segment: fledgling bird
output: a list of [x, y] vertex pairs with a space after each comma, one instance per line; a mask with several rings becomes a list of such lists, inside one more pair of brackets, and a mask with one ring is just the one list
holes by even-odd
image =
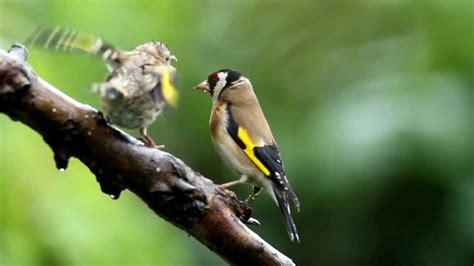
[[170, 63], [177, 60], [164, 43], [156, 41], [147, 42], [130, 51], [121, 50], [93, 35], [86, 33], [82, 33], [69, 29], [57, 28], [51, 29], [39, 28], [26, 42], [47, 49], [53, 49], [63, 51], [79, 51], [102, 57], [106, 64], [108, 71], [105, 81], [94, 85], [93, 89], [100, 94], [101, 104], [111, 123], [130, 129], [138, 129], [143, 137], [147, 146], [155, 147], [154, 141], [147, 135], [147, 128], [156, 119], [167, 104], [176, 106], [178, 99], [178, 93], [174, 85], [176, 70]]
[[206, 80], [195, 86], [195, 89], [209, 92], [212, 98], [212, 108], [210, 120], [210, 126], [213, 143], [217, 151], [228, 165], [240, 176], [239, 180], [220, 185], [223, 189], [237, 184], [247, 182], [256, 186], [248, 199], [253, 199], [262, 188], [268, 192], [277, 204], [283, 216], [287, 231], [292, 241], [300, 241], [290, 210], [289, 201], [299, 210], [300, 203], [287, 179], [279, 150], [266, 119], [262, 111], [250, 81], [239, 72], [228, 69], [223, 69], [210, 74]]

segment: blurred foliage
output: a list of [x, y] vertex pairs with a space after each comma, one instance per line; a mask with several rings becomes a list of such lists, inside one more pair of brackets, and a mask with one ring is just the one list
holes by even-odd
[[[300, 245], [288, 240], [279, 212], [267, 195], [262, 194], [254, 204], [254, 213], [263, 226], [251, 228], [300, 265], [471, 265], [474, 261], [474, 171], [473, 167], [474, 5], [471, 0], [297, 1], [31, 1], [12, 1], [0, 0], [0, 47], [5, 50], [14, 42], [24, 40], [36, 26], [64, 26], [96, 34], [123, 48], [131, 48], [150, 39], [164, 40], [177, 56], [182, 98], [179, 109], [167, 111], [150, 129], [153, 138], [193, 167], [218, 183], [235, 179], [213, 150], [209, 135], [208, 120], [211, 104], [208, 95], [198, 93], [191, 88], [213, 71], [224, 67], [239, 69], [251, 80], [280, 146], [290, 180], [302, 202], [301, 212], [294, 215], [301, 237]], [[38, 135], [30, 129], [1, 115], [0, 123], [0, 265], [222, 265], [223, 261], [197, 242], [156, 216], [131, 193], [126, 193], [116, 202], [101, 193], [93, 176], [81, 163], [73, 159], [65, 173], [55, 169], [51, 151]], [[97, 96], [90, 92], [90, 85], [103, 79], [106, 71], [101, 60], [75, 54], [61, 54], [34, 49], [30, 51], [29, 60], [39, 75], [81, 102], [99, 107]], [[252, 189], [243, 185], [236, 190], [242, 198]]]

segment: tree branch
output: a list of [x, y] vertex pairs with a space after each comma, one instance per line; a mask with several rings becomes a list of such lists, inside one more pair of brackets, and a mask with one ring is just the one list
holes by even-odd
[[0, 110], [14, 120], [19, 120], [39, 133], [54, 152], [54, 159], [58, 169], [65, 169], [71, 156], [76, 157], [84, 163], [96, 177], [103, 192], [117, 199], [123, 189], [128, 189], [139, 197], [159, 216], [190, 234], [229, 263], [239, 265], [295, 265], [292, 261], [263, 240], [243, 224], [251, 221], [251, 209], [245, 204], [238, 200], [233, 192], [220, 190], [213, 182], [194, 171], [178, 158], [166, 152], [146, 147], [141, 142], [108, 124], [100, 112], [87, 105], [81, 104], [63, 93], [37, 76], [30, 65], [26, 63], [27, 51], [22, 45], [14, 44], [8, 53], [0, 49]]

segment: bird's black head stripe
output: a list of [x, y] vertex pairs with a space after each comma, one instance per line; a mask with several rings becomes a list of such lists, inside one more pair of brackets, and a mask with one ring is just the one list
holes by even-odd
[[223, 91], [232, 85], [232, 83], [240, 79], [242, 75], [240, 72], [234, 70], [228, 69], [222, 69], [218, 71], [218, 73], [223, 72], [227, 73], [226, 82], [225, 86], [223, 87], [219, 93], [219, 98]]
[[220, 72], [227, 72], [226, 84], [224, 88], [228, 87], [234, 82], [238, 80], [239, 80], [242, 75], [240, 72], [234, 70], [228, 69], [224, 69], [219, 71]]

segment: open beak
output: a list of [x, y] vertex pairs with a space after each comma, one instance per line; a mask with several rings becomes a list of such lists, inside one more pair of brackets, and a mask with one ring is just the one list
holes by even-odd
[[208, 84], [207, 80], [205, 80], [203, 81], [194, 87], [195, 89], [205, 91], [210, 92], [209, 84]]

